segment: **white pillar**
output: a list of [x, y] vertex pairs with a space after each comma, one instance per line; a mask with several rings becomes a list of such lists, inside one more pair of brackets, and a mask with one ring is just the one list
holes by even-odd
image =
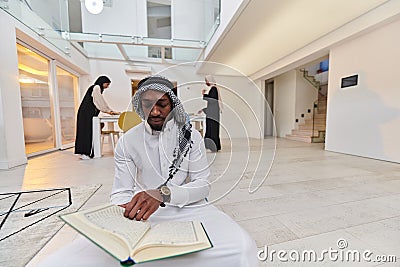
[[25, 152], [23, 125], [21, 99], [18, 77], [18, 61], [16, 43], [16, 32], [14, 24], [10, 17], [3, 12], [0, 12], [0, 34], [1, 38], [0, 61], [0, 144], [0, 169], [6, 169], [27, 163], [27, 158]]

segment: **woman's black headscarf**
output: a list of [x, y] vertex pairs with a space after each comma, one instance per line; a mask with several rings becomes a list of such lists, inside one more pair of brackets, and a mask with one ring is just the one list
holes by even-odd
[[103, 86], [104, 83], [111, 83], [111, 80], [106, 76], [99, 76], [95, 82], [94, 85], [99, 85], [101, 89], [101, 91], [102, 93], [104, 89]]

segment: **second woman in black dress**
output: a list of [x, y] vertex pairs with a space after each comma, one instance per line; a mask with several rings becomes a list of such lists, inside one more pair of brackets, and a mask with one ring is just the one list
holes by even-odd
[[206, 129], [204, 139], [206, 149], [210, 149], [213, 153], [221, 150], [221, 146], [219, 134], [220, 130], [220, 114], [221, 110], [220, 103], [220, 97], [218, 89], [217, 89], [215, 80], [212, 75], [208, 75], [204, 78], [206, 83], [210, 88], [207, 94], [205, 89], [202, 91], [203, 99], [207, 101], [207, 107], [201, 110], [206, 114]]

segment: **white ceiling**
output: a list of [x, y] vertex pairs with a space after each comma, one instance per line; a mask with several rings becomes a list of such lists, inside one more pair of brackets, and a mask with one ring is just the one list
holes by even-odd
[[346, 24], [382, 4], [388, 0], [250, 0], [244, 9], [231, 28], [227, 30], [223, 38], [211, 52], [206, 60], [222, 63], [240, 71], [249, 76], [274, 63], [316, 40]]

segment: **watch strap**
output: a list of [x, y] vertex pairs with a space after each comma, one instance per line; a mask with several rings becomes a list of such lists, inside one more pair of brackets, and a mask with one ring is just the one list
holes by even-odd
[[165, 207], [165, 202], [170, 202], [171, 196], [170, 194], [164, 194], [162, 188], [162, 187], [166, 187], [170, 193], [170, 189], [165, 185], [162, 185], [158, 187], [158, 189], [163, 200], [162, 201], [160, 204], [161, 207]]

